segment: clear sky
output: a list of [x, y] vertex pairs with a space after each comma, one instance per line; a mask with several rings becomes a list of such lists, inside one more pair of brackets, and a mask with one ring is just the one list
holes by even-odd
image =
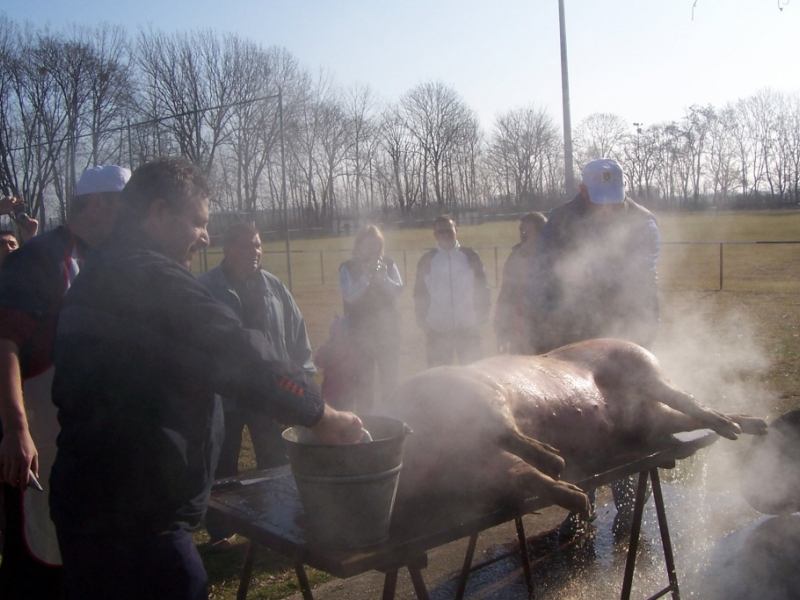
[[[557, 0], [224, 0], [139, 0], [132, 2], [89, 0], [0, 0], [0, 9], [13, 20], [60, 28], [67, 24], [93, 24], [102, 21], [129, 26], [131, 32], [149, 24], [166, 31], [204, 29], [234, 32], [266, 46], [285, 46], [307, 69], [328, 71], [343, 88], [355, 83], [368, 84], [384, 99], [394, 101], [420, 82], [441, 81], [455, 88], [488, 129], [499, 112], [530, 105], [545, 108], [561, 124], [561, 82]], [[651, 123], [680, 118], [688, 105], [711, 104], [718, 107], [766, 88], [800, 94], [800, 0], [695, 0], [662, 0], [565, 0], [573, 126], [593, 112], [612, 112], [631, 122]]]

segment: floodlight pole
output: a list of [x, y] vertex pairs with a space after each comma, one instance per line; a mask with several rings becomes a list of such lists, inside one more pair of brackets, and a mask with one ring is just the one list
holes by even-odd
[[288, 206], [286, 186], [285, 152], [284, 125], [282, 97], [282, 88], [279, 86], [278, 91], [279, 117], [280, 143], [281, 155], [281, 195], [283, 206], [286, 250], [287, 266], [288, 288], [291, 293], [292, 290], [292, 275], [290, 253], [290, 240], [289, 225]]
[[568, 74], [566, 35], [564, 0], [559, 0], [560, 45], [561, 51], [562, 96], [563, 120], [564, 134], [565, 182], [568, 199], [574, 194], [575, 186], [573, 164], [573, 147], [572, 142]]

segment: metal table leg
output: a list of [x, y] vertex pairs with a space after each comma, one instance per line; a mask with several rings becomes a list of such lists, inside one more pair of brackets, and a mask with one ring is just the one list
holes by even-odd
[[429, 600], [427, 589], [418, 564], [414, 563], [409, 563], [407, 566], [418, 600]]
[[534, 598], [534, 593], [530, 557], [528, 552], [527, 541], [525, 533], [523, 521], [521, 516], [515, 517], [515, 522], [521, 557], [529, 598]]
[[395, 595], [398, 575], [398, 569], [395, 569], [386, 571], [385, 575], [383, 592], [382, 596], [382, 600], [393, 600]]
[[680, 600], [680, 595], [671, 542], [659, 476], [657, 468], [653, 468], [650, 472], [650, 476], [653, 486], [653, 493], [658, 519], [667, 570], [667, 573], [670, 584], [666, 589], [661, 592], [662, 595], [671, 590], [673, 600]]
[[639, 478], [635, 500], [633, 518], [628, 551], [621, 595], [621, 600], [629, 600], [630, 596], [640, 533], [647, 488], [648, 475], [648, 471], [643, 471], [639, 474]]
[[473, 533], [470, 537], [467, 550], [464, 561], [455, 598], [455, 600], [462, 600], [465, 592], [467, 579], [469, 575], [479, 533]]
[[651, 596], [649, 600], [659, 598], [671, 591], [673, 600], [680, 600], [680, 595], [673, 553], [660, 481], [657, 467], [648, 471], [644, 471], [640, 473], [634, 508], [634, 514], [621, 596], [621, 600], [629, 600], [631, 592], [642, 519], [644, 508], [648, 477], [652, 483], [654, 502], [656, 509], [667, 571], [669, 585]]
[[254, 541], [249, 541], [240, 577], [240, 584], [237, 593], [237, 600], [246, 600], [253, 568], [257, 545]]
[[312, 592], [304, 566], [301, 562], [295, 563], [295, 570], [298, 581], [299, 582], [304, 600], [313, 600], [313, 596]]

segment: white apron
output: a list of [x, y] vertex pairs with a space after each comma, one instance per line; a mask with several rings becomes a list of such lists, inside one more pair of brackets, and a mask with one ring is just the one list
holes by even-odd
[[39, 491], [29, 486], [23, 496], [23, 534], [25, 543], [32, 556], [49, 565], [57, 566], [62, 563], [54, 526], [49, 516], [49, 492], [48, 483], [52, 466], [56, 456], [56, 438], [60, 430], [57, 420], [57, 409], [51, 399], [51, 391], [54, 369], [51, 367], [43, 373], [24, 382], [23, 388], [26, 411], [30, 434], [38, 450], [39, 476], [44, 492]]
[[[29, 485], [23, 496], [23, 534], [25, 545], [32, 556], [44, 563], [53, 566], [60, 566], [62, 562], [55, 529], [49, 515], [49, 480], [57, 449], [56, 439], [60, 429], [57, 419], [57, 409], [52, 401], [51, 392], [54, 370], [52, 366], [38, 376], [25, 380], [23, 384], [23, 393], [30, 434], [37, 448], [39, 465], [38, 478], [45, 492], [38, 491]], [[64, 294], [66, 294], [80, 270], [81, 259], [73, 239], [63, 262], [65, 279]]]

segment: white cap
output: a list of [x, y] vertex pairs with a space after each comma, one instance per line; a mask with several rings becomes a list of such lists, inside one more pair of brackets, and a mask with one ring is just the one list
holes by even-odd
[[595, 204], [609, 204], [622, 203], [625, 197], [623, 172], [619, 163], [615, 159], [602, 158], [591, 161], [584, 166], [582, 173], [582, 183], [587, 189], [590, 200]]
[[131, 176], [131, 171], [126, 168], [113, 165], [106, 165], [102, 166], [95, 166], [85, 171], [75, 186], [75, 196], [95, 193], [114, 192], [121, 192], [127, 182]]

